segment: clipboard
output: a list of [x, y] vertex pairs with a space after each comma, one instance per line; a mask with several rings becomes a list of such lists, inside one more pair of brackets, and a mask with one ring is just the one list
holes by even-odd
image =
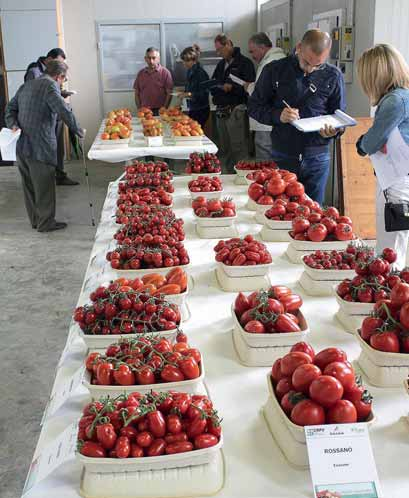
[[300, 131], [306, 133], [317, 132], [321, 129], [326, 125], [331, 126], [336, 129], [357, 125], [357, 121], [349, 115], [338, 109], [334, 114], [301, 119], [293, 121], [290, 124], [292, 125]]

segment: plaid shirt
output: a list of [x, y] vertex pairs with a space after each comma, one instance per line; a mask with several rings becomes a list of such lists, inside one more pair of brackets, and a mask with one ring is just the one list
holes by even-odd
[[56, 81], [46, 75], [36, 79], [28, 81], [20, 87], [15, 96], [11, 99], [6, 108], [5, 121], [8, 128], [17, 127], [21, 129], [21, 134], [17, 144], [17, 153], [21, 156], [57, 165], [57, 155], [56, 122], [57, 116], [77, 135], [82, 136], [82, 132], [77, 123], [74, 115], [67, 107], [61, 95], [60, 89]]

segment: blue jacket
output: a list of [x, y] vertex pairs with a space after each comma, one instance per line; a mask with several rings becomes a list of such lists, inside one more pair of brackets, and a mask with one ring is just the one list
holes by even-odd
[[[329, 140], [320, 136], [318, 132], [304, 133], [296, 129], [293, 125], [281, 123], [280, 116], [284, 106], [283, 99], [292, 107], [299, 109], [300, 118], [305, 118], [334, 113], [338, 109], [345, 110], [345, 89], [342, 73], [333, 65], [326, 63], [319, 69], [305, 75], [299, 65], [297, 55], [291, 55], [285, 58], [272, 62], [265, 67], [256, 84], [255, 89], [248, 102], [248, 112], [251, 117], [264, 124], [273, 125], [271, 136], [273, 149], [295, 158], [304, 153], [306, 148], [322, 153], [328, 146]], [[311, 84], [317, 88], [315, 94], [309, 90]]]
[[201, 85], [202, 82], [210, 80], [208, 74], [199, 63], [195, 63], [187, 72], [187, 81], [185, 87], [185, 92], [192, 92], [192, 97], [187, 100], [188, 109], [193, 111], [198, 110], [204, 109], [209, 107], [209, 91]]
[[373, 154], [380, 150], [387, 141], [392, 130], [397, 126], [405, 142], [409, 145], [409, 89], [400, 88], [396, 88], [385, 95], [380, 101], [377, 107], [372, 127], [358, 140], [357, 147], [359, 155]]

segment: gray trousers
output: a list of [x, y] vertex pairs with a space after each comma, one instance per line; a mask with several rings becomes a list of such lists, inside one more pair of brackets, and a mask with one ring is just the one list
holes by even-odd
[[17, 165], [21, 174], [25, 204], [29, 219], [33, 228], [37, 228], [40, 232], [48, 229], [55, 225], [56, 196], [55, 191], [55, 167], [51, 164], [24, 157], [17, 154]]
[[255, 131], [255, 153], [256, 159], [261, 160], [272, 160], [272, 152], [271, 131]]
[[228, 117], [217, 117], [216, 121], [218, 141], [219, 150], [228, 172], [234, 172], [233, 167], [239, 160], [247, 159], [249, 154], [248, 150], [249, 130], [247, 112], [245, 106], [236, 106]]
[[57, 150], [57, 165], [55, 169], [55, 174], [57, 178], [65, 177], [66, 175], [64, 168], [64, 156], [65, 152], [64, 147], [64, 125], [63, 120], [57, 119], [56, 128]]

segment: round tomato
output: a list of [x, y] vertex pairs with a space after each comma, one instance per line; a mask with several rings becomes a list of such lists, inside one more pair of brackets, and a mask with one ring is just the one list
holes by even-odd
[[409, 302], [404, 304], [403, 304], [400, 310], [399, 317], [401, 325], [406, 329], [409, 329]]
[[368, 342], [370, 338], [376, 331], [378, 329], [383, 326], [383, 320], [380, 318], [369, 316], [363, 320], [363, 321], [361, 325], [360, 334], [363, 340], [364, 340]]
[[318, 403], [325, 408], [328, 408], [335, 404], [335, 402], [341, 399], [343, 395], [344, 390], [339, 380], [331, 376], [327, 375], [323, 375], [316, 379], [312, 382], [309, 389], [309, 394], [312, 400]]
[[339, 380], [345, 390], [351, 389], [355, 384], [355, 374], [354, 370], [349, 362], [340, 362], [336, 361], [338, 362], [333, 362], [327, 365], [324, 370], [324, 375], [329, 375], [334, 377]]
[[400, 349], [399, 343], [399, 339], [395, 333], [390, 331], [375, 333], [370, 337], [370, 345], [375, 349], [381, 351], [393, 353], [399, 353]]
[[287, 393], [292, 390], [293, 390], [293, 387], [291, 382], [291, 378], [287, 377], [284, 377], [280, 379], [275, 388], [275, 392], [278, 399], [279, 400]]
[[363, 386], [355, 385], [352, 389], [344, 393], [344, 399], [351, 401], [354, 405], [357, 411], [358, 422], [366, 421], [371, 413], [372, 409], [372, 397], [370, 394]]
[[175, 365], [167, 364], [166, 364], [162, 370], [160, 375], [162, 380], [166, 382], [180, 382], [186, 379], [180, 368], [176, 367]]
[[321, 223], [317, 223], [312, 225], [311, 225], [307, 232], [308, 236], [308, 239], [314, 242], [320, 242], [326, 239], [327, 233], [327, 228]]
[[314, 363], [323, 371], [328, 364], [334, 362], [338, 361], [342, 362], [347, 361], [347, 357], [346, 353], [342, 350], [338, 348], [327, 348], [317, 353], [314, 359]]
[[300, 216], [298, 216], [292, 220], [292, 229], [294, 233], [294, 234], [303, 233], [308, 230], [310, 226], [310, 222], [305, 218]]
[[397, 284], [392, 288], [390, 297], [392, 305], [397, 306], [402, 306], [404, 303], [409, 302], [409, 284], [405, 282], [401, 282]]
[[248, 191], [249, 198], [255, 201], [257, 201], [264, 193], [264, 187], [261, 185], [257, 183], [253, 183], [249, 186]]
[[295, 390], [303, 393], [308, 395], [310, 385], [313, 381], [322, 375], [321, 371], [316, 365], [310, 364], [302, 364], [296, 368], [292, 375], [292, 383]]
[[281, 360], [281, 371], [284, 376], [292, 376], [293, 372], [301, 365], [306, 364], [312, 364], [312, 359], [308, 354], [301, 352], [291, 352], [283, 356]]
[[391, 248], [385, 248], [382, 253], [382, 257], [387, 261], [390, 263], [394, 263], [395, 262], [397, 258], [397, 254], [395, 250]]
[[299, 342], [297, 343], [291, 347], [290, 352], [303, 352], [309, 355], [310, 356], [312, 361], [314, 361], [315, 355], [314, 348], [313, 350], [312, 346], [305, 342]]
[[343, 241], [350, 240], [354, 238], [354, 234], [351, 225], [350, 225], [346, 223], [338, 223], [336, 227], [335, 228], [335, 236], [337, 240]]
[[313, 401], [307, 399], [301, 401], [297, 403], [291, 412], [291, 419], [293, 423], [300, 426], [317, 425], [321, 425], [325, 423], [325, 413], [323, 407]]
[[352, 423], [356, 423], [358, 419], [357, 411], [353, 403], [344, 399], [342, 399], [337, 401], [334, 405], [330, 407], [327, 413], [327, 423], [332, 424]]

